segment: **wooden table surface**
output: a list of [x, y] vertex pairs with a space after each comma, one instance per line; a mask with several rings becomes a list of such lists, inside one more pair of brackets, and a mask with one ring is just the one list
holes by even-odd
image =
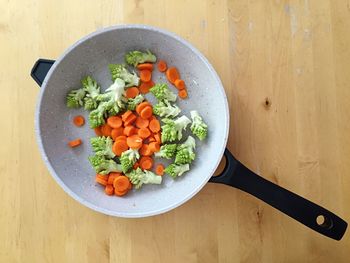
[[238, 159], [259, 174], [331, 210], [350, 222], [350, 2], [339, 0], [272, 1], [264, 0], [215, 0], [170, 1], [160, 0], [112, 0], [96, 1], [0, 0], [0, 102], [1, 129], [0, 166], [0, 197], [2, 202], [0, 212], [0, 262], [247, 262], [349, 262], [350, 238], [349, 230], [340, 243], [321, 236], [247, 194], [226, 186], [209, 184], [191, 200], [175, 210], [156, 217], [132, 220], [105, 216], [80, 205], [66, 194], [52, 179], [42, 161], [36, 144], [34, 130], [34, 112], [39, 89], [29, 75], [33, 63], [40, 57], [55, 59], [71, 44], [85, 35], [101, 27], [125, 23], [142, 23], [162, 27], [178, 34], [192, 43], [207, 56], [221, 77], [228, 95], [231, 114], [230, 136], [228, 146]]

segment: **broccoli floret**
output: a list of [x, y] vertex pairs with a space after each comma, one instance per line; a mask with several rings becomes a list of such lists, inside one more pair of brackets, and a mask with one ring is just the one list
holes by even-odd
[[177, 144], [165, 144], [160, 147], [160, 151], [154, 153], [156, 157], [167, 158], [165, 159], [170, 159], [175, 156], [175, 155], [177, 148]]
[[150, 90], [153, 95], [160, 101], [165, 100], [172, 102], [176, 101], [177, 96], [176, 95], [176, 94], [171, 91], [168, 87], [167, 84], [155, 84], [157, 85], [153, 86]]
[[72, 90], [67, 94], [66, 99], [66, 104], [68, 108], [78, 108], [82, 106], [83, 106], [83, 100], [86, 94], [83, 88], [80, 89]]
[[135, 163], [140, 157], [138, 150], [130, 149], [126, 151], [124, 151], [121, 155], [120, 160], [122, 168], [123, 173], [126, 173], [132, 169]]
[[125, 86], [127, 87], [138, 86], [139, 84], [140, 79], [139, 78], [136, 74], [135, 72], [131, 73], [126, 69], [124, 65], [120, 64], [110, 64], [109, 67], [112, 77], [113, 82], [114, 81], [118, 78], [122, 79], [124, 80], [126, 84]]
[[162, 127], [162, 135], [161, 139], [163, 143], [167, 142], [171, 142], [177, 140], [181, 140], [182, 136], [182, 130], [186, 130], [187, 125], [192, 122], [186, 116], [182, 116], [174, 120], [169, 119], [165, 119], [161, 120], [165, 123]]
[[138, 95], [134, 98], [129, 98], [127, 102], [127, 109], [129, 110], [133, 110], [131, 111], [135, 110], [137, 105], [141, 103], [144, 99], [144, 97], [140, 94]]
[[131, 172], [126, 174], [126, 175], [130, 180], [133, 185], [135, 185], [135, 188], [138, 189], [144, 184], [161, 184], [162, 180], [162, 176], [159, 176], [150, 171], [146, 170], [143, 171], [139, 168], [135, 169], [137, 170], [132, 170]]
[[90, 112], [89, 117], [89, 123], [91, 128], [95, 128], [104, 124], [105, 124], [105, 118], [104, 118], [108, 108], [108, 102], [101, 102], [97, 108], [97, 109], [94, 110]]
[[135, 67], [139, 64], [142, 63], [149, 62], [153, 63], [156, 62], [156, 56], [149, 51], [145, 52], [143, 52], [135, 50], [136, 51], [132, 51], [128, 52], [125, 56], [125, 59], [126, 63]]
[[122, 172], [121, 167], [121, 165], [117, 164], [114, 160], [110, 159], [107, 159], [103, 156], [99, 155], [89, 156], [89, 160], [94, 169], [95, 169], [96, 173], [101, 174], [108, 174], [111, 172]]
[[181, 111], [179, 107], [176, 105], [171, 105], [169, 101], [165, 100], [157, 103], [153, 108], [153, 113], [161, 117], [169, 117], [173, 118], [177, 116]]
[[115, 157], [115, 155], [113, 151], [112, 152], [113, 141], [110, 137], [106, 137], [102, 136], [104, 137], [94, 137], [90, 139], [90, 142], [94, 152], [98, 155], [106, 156], [107, 158], [111, 158]]
[[175, 164], [189, 164], [194, 160], [196, 155], [195, 154], [194, 150], [196, 145], [195, 140], [192, 136], [189, 136], [185, 142], [177, 147], [177, 150], [175, 158]]
[[100, 93], [100, 88], [95, 80], [93, 79], [89, 76], [83, 78], [81, 82], [84, 90], [86, 93], [86, 95], [84, 99], [84, 108], [87, 110], [92, 110], [97, 108], [98, 104], [97, 97]]
[[175, 177], [180, 176], [187, 171], [189, 171], [189, 164], [180, 165], [172, 164], [171, 163], [164, 171], [165, 173], [169, 175], [173, 178], [177, 178]]
[[207, 126], [204, 122], [202, 118], [197, 111], [191, 111], [190, 113], [191, 115], [192, 123], [190, 128], [193, 134], [195, 135], [201, 140], [205, 139], [207, 135], [208, 130]]

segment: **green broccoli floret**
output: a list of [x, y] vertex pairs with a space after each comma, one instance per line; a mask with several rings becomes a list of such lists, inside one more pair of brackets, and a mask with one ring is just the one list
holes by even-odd
[[196, 145], [195, 140], [192, 136], [189, 136], [185, 142], [177, 147], [177, 150], [175, 158], [175, 164], [189, 164], [194, 160], [196, 155], [195, 154], [194, 150]]
[[156, 62], [156, 56], [149, 51], [145, 52], [143, 52], [135, 50], [136, 51], [132, 51], [128, 52], [125, 56], [125, 59], [126, 63], [135, 67], [139, 64], [142, 63], [149, 62], [153, 63]]
[[157, 84], [150, 89], [151, 93], [160, 101], [165, 100], [172, 102], [176, 101], [176, 97], [177, 98], [176, 94], [171, 91], [168, 87], [167, 84], [161, 83], [163, 84]]
[[82, 106], [83, 106], [83, 100], [86, 94], [83, 88], [80, 89], [72, 90], [67, 94], [66, 99], [66, 104], [68, 108], [78, 108]]
[[189, 171], [189, 164], [180, 165], [172, 164], [171, 163], [164, 171], [165, 173], [169, 175], [173, 178], [177, 178], [175, 177], [180, 176], [187, 171]]
[[83, 78], [81, 82], [84, 90], [86, 93], [86, 95], [84, 99], [84, 108], [87, 110], [92, 110], [97, 108], [98, 104], [97, 97], [100, 93], [100, 88], [95, 80], [93, 79], [89, 76]]
[[131, 172], [126, 174], [126, 175], [130, 180], [133, 185], [135, 185], [135, 188], [138, 189], [144, 184], [161, 184], [162, 180], [162, 176], [159, 176], [150, 171], [146, 170], [143, 171], [139, 168], [135, 169], [137, 170], [132, 170]]
[[190, 128], [193, 134], [195, 135], [201, 140], [205, 139], [207, 135], [208, 129], [207, 125], [204, 122], [202, 118], [197, 111], [191, 111], [190, 113], [191, 115], [192, 123]]
[[144, 99], [144, 97], [140, 94], [138, 95], [134, 98], [129, 98], [127, 102], [127, 109], [129, 110], [133, 110], [131, 111], [135, 110], [137, 105], [141, 103]]
[[110, 137], [106, 137], [102, 136], [104, 137], [94, 137], [90, 139], [90, 143], [94, 152], [98, 155], [106, 156], [108, 158], [114, 158], [115, 156], [114, 152], [112, 151], [113, 141]]
[[170, 159], [175, 156], [175, 155], [177, 148], [177, 144], [165, 144], [160, 147], [160, 151], [154, 153], [156, 157], [167, 158], [165, 159]]
[[107, 113], [108, 107], [109, 102], [101, 102], [97, 108], [97, 109], [94, 110], [90, 112], [89, 117], [89, 123], [91, 128], [95, 128], [104, 124], [105, 124], [105, 114]]
[[100, 155], [89, 156], [89, 160], [94, 169], [95, 169], [96, 173], [101, 174], [108, 174], [111, 172], [122, 172], [121, 167], [121, 165], [117, 164], [114, 160], [110, 159], [106, 159], [104, 156]]
[[169, 118], [169, 117], [173, 118], [177, 116], [181, 111], [179, 107], [176, 105], [171, 105], [169, 101], [165, 100], [157, 103], [153, 108], [153, 113], [161, 117], [165, 117]]
[[138, 150], [130, 149], [126, 151], [124, 151], [121, 155], [120, 160], [122, 168], [123, 173], [126, 173], [132, 169], [135, 163], [140, 157]]
[[124, 80], [126, 84], [125, 87], [127, 87], [138, 86], [139, 84], [140, 79], [139, 78], [136, 74], [135, 72], [131, 73], [126, 69], [124, 65], [120, 64], [110, 64], [109, 67], [112, 77], [113, 82], [114, 81], [118, 78], [122, 79]]
[[182, 130], [186, 130], [187, 125], [191, 123], [190, 119], [189, 119], [185, 116], [181, 116], [175, 120], [167, 119], [162, 119], [162, 120], [165, 124], [161, 127], [162, 129], [162, 134], [161, 139], [163, 143], [167, 142], [171, 142], [177, 140], [181, 140], [182, 136]]

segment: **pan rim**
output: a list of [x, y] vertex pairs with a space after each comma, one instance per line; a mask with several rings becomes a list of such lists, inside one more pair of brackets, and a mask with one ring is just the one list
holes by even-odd
[[128, 218], [140, 218], [152, 216], [164, 213], [174, 209], [188, 201], [201, 190], [213, 174], [219, 165], [221, 158], [216, 159], [212, 170], [208, 172], [206, 177], [203, 177], [202, 182], [198, 185], [188, 194], [181, 200], [162, 208], [143, 212], [124, 212], [112, 211], [95, 205], [89, 201], [81, 197], [69, 188], [60, 178], [51, 164], [45, 151], [40, 131], [40, 110], [45, 89], [48, 81], [59, 63], [74, 49], [84, 42], [91, 38], [110, 31], [125, 29], [140, 29], [153, 31], [173, 38], [183, 44], [199, 57], [209, 70], [217, 83], [219, 91], [223, 97], [224, 101], [225, 112], [224, 112], [226, 121], [225, 121], [224, 126], [225, 134], [223, 139], [223, 143], [219, 152], [219, 156], [223, 156], [227, 143], [229, 131], [229, 124], [230, 120], [228, 103], [226, 94], [220, 78], [215, 70], [208, 60], [200, 51], [187, 41], [174, 33], [168, 31], [157, 27], [139, 24], [122, 24], [99, 29], [89, 34], [80, 39], [67, 48], [57, 59], [50, 69], [45, 78], [40, 89], [35, 114], [35, 131], [37, 142], [41, 156], [50, 174], [54, 179], [62, 188], [65, 192], [75, 200], [87, 207], [93, 210], [107, 215]]

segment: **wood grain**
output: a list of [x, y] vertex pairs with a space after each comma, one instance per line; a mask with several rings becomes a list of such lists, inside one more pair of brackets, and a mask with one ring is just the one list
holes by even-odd
[[80, 205], [65, 194], [49, 175], [41, 159], [36, 145], [33, 120], [38, 88], [28, 74], [37, 57], [56, 58], [72, 43], [88, 33], [105, 26], [126, 23], [143, 23], [161, 27], [175, 32], [191, 42], [206, 55], [219, 73], [228, 95], [231, 114], [230, 136], [228, 146], [239, 160], [261, 175], [326, 207], [350, 221], [350, 33], [350, 2], [343, 0], [298, 0], [294, 1], [270, 0], [194, 0], [168, 1], [164, 0], [102, 1], [0, 0], [1, 13], [0, 20], [0, 78], [1, 96], [0, 111], [2, 144], [0, 148], [0, 197], [2, 201], [0, 212], [0, 262], [285, 262], [348, 262], [350, 236], [347, 232], [342, 241], [337, 242], [316, 234], [265, 204], [246, 194], [224, 186], [208, 184], [197, 196], [179, 208], [166, 214], [150, 218], [129, 220], [109, 217], [96, 213]]

